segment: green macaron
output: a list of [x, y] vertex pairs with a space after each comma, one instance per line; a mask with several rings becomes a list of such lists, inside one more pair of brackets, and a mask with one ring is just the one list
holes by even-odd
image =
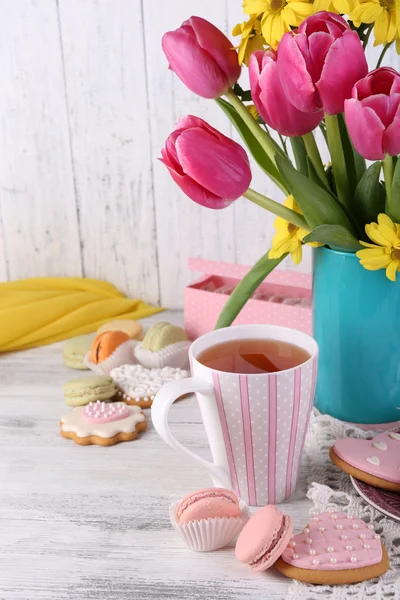
[[90, 350], [93, 342], [96, 336], [96, 333], [87, 334], [78, 336], [65, 341], [62, 347], [64, 364], [71, 368], [84, 370], [88, 368], [84, 363], [84, 357]]
[[178, 342], [187, 341], [187, 336], [185, 331], [182, 327], [175, 326], [167, 322], [159, 322], [152, 326], [147, 332], [142, 342], [142, 348], [155, 352], [159, 351], [165, 347]]
[[64, 384], [63, 389], [66, 404], [70, 406], [82, 406], [98, 400], [106, 400], [111, 398], [116, 394], [117, 389], [112, 378], [105, 375], [95, 375], [83, 378], [74, 379]]

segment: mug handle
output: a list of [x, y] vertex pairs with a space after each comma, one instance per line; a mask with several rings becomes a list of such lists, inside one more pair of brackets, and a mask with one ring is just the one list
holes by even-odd
[[151, 417], [155, 429], [162, 439], [174, 449], [182, 454], [186, 455], [208, 471], [211, 475], [215, 486], [218, 487], [231, 489], [232, 487], [230, 476], [224, 468], [201, 458], [182, 445], [171, 433], [168, 422], [168, 417], [169, 411], [173, 403], [180, 397], [186, 394], [196, 392], [214, 394], [214, 389], [212, 384], [197, 377], [191, 377], [186, 379], [170, 382], [161, 389], [154, 398], [151, 410]]

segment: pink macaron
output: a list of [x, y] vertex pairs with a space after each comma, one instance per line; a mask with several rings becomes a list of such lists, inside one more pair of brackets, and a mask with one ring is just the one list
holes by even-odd
[[238, 560], [249, 565], [252, 571], [262, 571], [267, 569], [274, 564], [281, 555], [288, 545], [292, 535], [293, 527], [293, 523], [291, 517], [284, 515], [275, 505], [267, 505], [257, 511], [245, 525], [240, 534], [236, 544], [235, 553]]
[[226, 489], [216, 488], [209, 488], [200, 490], [192, 493], [183, 498], [178, 504], [176, 508], [176, 514], [180, 523], [185, 523], [218, 517], [239, 517], [241, 513], [238, 499], [234, 493]]

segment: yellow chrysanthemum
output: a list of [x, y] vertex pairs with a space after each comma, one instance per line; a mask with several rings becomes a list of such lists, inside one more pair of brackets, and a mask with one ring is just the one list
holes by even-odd
[[254, 119], [254, 120], [258, 121], [259, 117], [259, 114], [254, 104], [249, 104], [251, 105], [246, 105], [247, 110], [248, 110]]
[[359, 259], [362, 266], [368, 270], [377, 270], [385, 268], [387, 277], [392, 281], [396, 281], [396, 271], [400, 271], [400, 224], [395, 224], [386, 214], [378, 214], [378, 223], [373, 222], [364, 228], [369, 238], [376, 243], [372, 244], [361, 241], [360, 242], [367, 249], [359, 250], [356, 254]]
[[243, 0], [244, 13], [261, 17], [261, 28], [262, 34], [266, 42], [275, 49], [276, 49], [281, 39], [286, 32], [290, 31], [292, 27], [297, 27], [309, 16], [314, 13], [312, 1], [308, 0]]
[[361, 23], [370, 24], [374, 23], [374, 35], [375, 39], [374, 46], [378, 45], [390, 43], [396, 40], [397, 49], [400, 50], [399, 46], [400, 32], [399, 28], [400, 20], [400, 0], [360, 0], [358, 6], [348, 15], [357, 28]]
[[[302, 240], [309, 233], [304, 229], [299, 227], [287, 221], [281, 217], [276, 217], [274, 224], [276, 231], [272, 241], [272, 247], [268, 254], [269, 258], [279, 258], [286, 253], [290, 253], [294, 264], [300, 264], [302, 257]], [[293, 196], [289, 195], [284, 201], [284, 205], [300, 214], [302, 214]], [[323, 245], [312, 241], [309, 245], [315, 247]]]
[[313, 4], [314, 12], [327, 11], [339, 14], [348, 14], [353, 11], [358, 7], [359, 0], [314, 0]]
[[251, 53], [257, 50], [263, 49], [266, 43], [261, 33], [261, 22], [257, 17], [251, 16], [249, 20], [235, 26], [232, 31], [232, 35], [235, 36], [241, 35], [241, 39], [240, 44], [236, 47], [238, 50], [238, 58], [239, 64], [244, 63], [247, 67], [248, 65]]

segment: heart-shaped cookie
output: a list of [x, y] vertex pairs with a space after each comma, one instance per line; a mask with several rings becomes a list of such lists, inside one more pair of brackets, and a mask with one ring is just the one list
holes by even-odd
[[355, 439], [339, 439], [330, 450], [330, 457], [334, 463], [347, 473], [364, 482], [379, 488], [396, 492], [400, 492], [400, 430], [382, 432], [371, 440]]
[[368, 525], [360, 519], [340, 512], [322, 513], [314, 517], [302, 533], [295, 535], [275, 565], [286, 576], [305, 582], [317, 584], [342, 584], [355, 583], [374, 578], [386, 572], [389, 567], [389, 561], [387, 553], [372, 525]]

